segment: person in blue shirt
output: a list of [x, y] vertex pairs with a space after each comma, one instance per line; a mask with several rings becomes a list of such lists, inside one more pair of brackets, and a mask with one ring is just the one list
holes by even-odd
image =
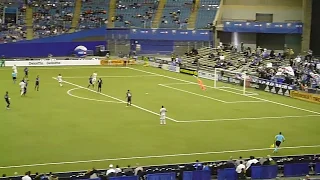
[[12, 73], [12, 77], [14, 84], [16, 83], [17, 75], [18, 74], [13, 71]]
[[279, 148], [281, 144], [281, 143], [285, 141], [285, 137], [283, 136], [281, 132], [279, 134], [275, 136], [275, 148], [273, 152], [273, 153], [277, 153]]

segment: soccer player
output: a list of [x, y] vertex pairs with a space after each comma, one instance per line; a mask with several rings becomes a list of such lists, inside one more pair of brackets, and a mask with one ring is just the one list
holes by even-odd
[[28, 80], [24, 80], [25, 86], [24, 85], [23, 95], [25, 96], [27, 92], [28, 82]]
[[39, 91], [39, 87], [40, 81], [39, 74], [36, 78], [35, 85], [35, 90]]
[[129, 89], [126, 94], [127, 102], [127, 107], [130, 106], [131, 106], [132, 102], [132, 95]]
[[285, 137], [283, 136], [281, 132], [279, 134], [275, 136], [275, 148], [273, 152], [273, 153], [277, 153], [279, 148], [281, 144], [281, 143], [285, 141]]
[[15, 85], [16, 82], [17, 74], [13, 71], [12, 74], [12, 78]]
[[97, 72], [95, 71], [92, 76], [92, 80], [93, 84], [95, 84], [97, 79]]
[[89, 84], [87, 88], [89, 88], [91, 85], [94, 89], [93, 79], [92, 74], [89, 78]]
[[97, 91], [101, 93], [101, 90], [103, 82], [101, 78], [99, 78], [98, 83], [98, 90]]
[[10, 99], [8, 93], [8, 91], [7, 91], [4, 97], [5, 100], [7, 104], [6, 109], [10, 109]]
[[62, 79], [62, 75], [60, 73], [57, 78], [61, 88], [63, 85], [62, 84], [63, 80]]
[[25, 78], [29, 78], [28, 77], [29, 70], [28, 67], [26, 67], [24, 68]]
[[166, 111], [167, 113], [166, 107], [165, 109], [163, 105], [160, 110], [160, 123], [161, 125], [165, 125], [166, 123], [166, 119], [165, 121], [166, 117]]
[[20, 92], [21, 97], [24, 93], [25, 83], [23, 79], [19, 84], [20, 88], [21, 88], [20, 91]]
[[12, 68], [13, 72], [17, 74], [15, 75], [18, 75], [17, 66], [15, 64]]

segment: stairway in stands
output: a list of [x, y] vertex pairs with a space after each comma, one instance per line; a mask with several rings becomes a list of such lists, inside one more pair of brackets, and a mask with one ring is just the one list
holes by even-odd
[[76, 0], [75, 3], [74, 11], [74, 15], [72, 20], [71, 27], [69, 31], [69, 33], [71, 33], [75, 32], [75, 31], [79, 25], [80, 16], [82, 4], [82, 0]]
[[108, 28], [113, 28], [115, 27], [115, 23], [111, 21], [114, 20], [116, 13], [116, 0], [110, 0], [109, 5], [108, 21]]
[[165, 5], [167, 1], [168, 0], [160, 0], [158, 6], [155, 16], [152, 23], [152, 28], [159, 28], [159, 23], [160, 25], [161, 18], [163, 15], [163, 11], [165, 7]]
[[29, 6], [31, 7], [27, 6], [26, 13], [26, 20], [25, 18], [27, 28], [26, 32], [27, 32], [26, 36], [27, 40], [32, 40], [34, 35], [33, 28], [33, 10], [31, 6]]
[[190, 15], [189, 17], [188, 24], [187, 28], [190, 29], [195, 29], [197, 17], [200, 4], [200, 0], [195, 0], [195, 4], [194, 5], [193, 10]]

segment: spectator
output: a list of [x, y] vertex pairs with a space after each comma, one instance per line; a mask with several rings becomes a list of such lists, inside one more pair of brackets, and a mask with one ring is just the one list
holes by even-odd
[[198, 161], [200, 160], [196, 160], [195, 164], [193, 165], [196, 170], [198, 170], [203, 169], [202, 164]]
[[130, 176], [134, 175], [134, 172], [130, 165], [127, 165], [129, 166], [122, 171], [126, 174], [124, 175]]
[[238, 175], [242, 173], [244, 171], [245, 171], [246, 168], [244, 164], [243, 165], [243, 161], [239, 161], [239, 165], [236, 167], [236, 171], [238, 174]]
[[203, 170], [210, 171], [210, 165], [209, 167], [208, 163], [204, 163], [203, 168]]
[[251, 167], [252, 165], [256, 165], [260, 162], [253, 156], [250, 156], [250, 160], [247, 162], [246, 167], [246, 175], [247, 177], [251, 177]]
[[244, 165], [245, 163], [246, 165], [246, 162], [242, 157], [241, 155], [238, 160], [237, 159], [235, 163], [237, 167], [240, 163], [240, 161], [242, 161]]
[[119, 168], [119, 165], [116, 165], [115, 172], [117, 174], [121, 172], [123, 171]]
[[226, 164], [226, 168], [234, 168], [235, 167], [235, 163], [232, 156], [231, 156], [227, 162]]
[[30, 176], [31, 172], [29, 171], [24, 174], [26, 175], [22, 177], [22, 180], [32, 180], [32, 178]]
[[113, 164], [111, 164], [110, 163], [109, 168], [106, 173], [107, 176], [112, 173], [114, 174], [116, 172], [114, 168], [113, 169]]
[[136, 175], [136, 177], [139, 173], [143, 172], [143, 167], [139, 166], [139, 163], [136, 164], [137, 166], [134, 171], [134, 175]]

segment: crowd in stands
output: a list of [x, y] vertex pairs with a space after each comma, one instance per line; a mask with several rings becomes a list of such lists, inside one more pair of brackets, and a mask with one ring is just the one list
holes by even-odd
[[[320, 159], [319, 155], [306, 155], [296, 156], [280, 157], [278, 156], [272, 157], [268, 154], [266, 157], [256, 158], [251, 155], [249, 159], [245, 159], [240, 156], [237, 160], [232, 157], [228, 160], [224, 161], [210, 162], [201, 162], [197, 160], [193, 163], [168, 165], [144, 167], [138, 164], [134, 167], [129, 166], [121, 168], [119, 165], [114, 166], [113, 164], [110, 164], [108, 169], [99, 170], [95, 168], [93, 168], [87, 171], [76, 172], [56, 173], [51, 172], [46, 174], [42, 174], [37, 172], [32, 175], [30, 171], [26, 172], [24, 176], [13, 178], [8, 179], [17, 180], [22, 177], [22, 180], [49, 180], [68, 179], [97, 179], [95, 178], [107, 179], [111, 177], [120, 176], [138, 176], [140, 180], [145, 180], [148, 174], [175, 172], [178, 179], [183, 179], [183, 172], [188, 171], [193, 171], [197, 170], [210, 171], [211, 175], [213, 179], [217, 177], [218, 171], [226, 168], [230, 169], [234, 169], [235, 173], [237, 173], [238, 179], [247, 179], [251, 177], [252, 171], [252, 167], [257, 166], [268, 166], [277, 165], [278, 169], [278, 173], [282, 174], [284, 169], [284, 164], [305, 163], [309, 163], [309, 174], [315, 174], [315, 169], [316, 163], [320, 163]], [[2, 178], [7, 178], [6, 174], [2, 174]], [[310, 178], [307, 175], [306, 178]]]

